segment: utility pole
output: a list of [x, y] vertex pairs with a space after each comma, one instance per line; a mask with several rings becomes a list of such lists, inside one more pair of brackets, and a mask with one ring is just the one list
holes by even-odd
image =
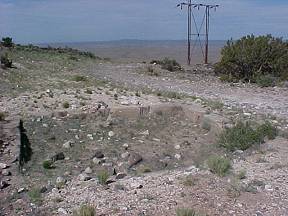
[[[209, 39], [210, 19], [210, 10], [212, 9], [216, 10], [219, 6], [219, 5], [200, 4], [196, 4], [192, 3], [192, 0], [187, 0], [187, 2], [181, 3], [177, 5], [177, 7], [181, 7], [183, 10], [183, 6], [187, 6], [188, 10], [188, 46], [187, 44], [188, 48], [187, 62], [189, 66], [191, 63], [191, 55], [193, 51], [193, 48], [191, 52], [192, 36], [197, 36], [197, 40], [194, 42], [197, 43], [198, 38], [201, 47], [204, 59], [204, 64], [208, 64], [209, 44]], [[203, 21], [199, 29], [198, 28], [193, 12], [193, 9], [198, 9], [199, 11], [201, 7], [205, 9]], [[201, 39], [200, 38], [201, 36], [205, 36], [205, 54], [204, 54], [201, 43]], [[195, 27], [196, 33], [192, 34], [192, 17], [195, 24]], [[204, 21], [205, 23], [205, 32], [203, 35], [201, 32], [203, 23]], [[195, 43], [193, 47], [194, 48], [195, 47]]]

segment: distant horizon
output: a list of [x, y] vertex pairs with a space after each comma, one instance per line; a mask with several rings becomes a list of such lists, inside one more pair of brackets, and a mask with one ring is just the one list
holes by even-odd
[[[177, 4], [186, 0], [159, 0], [155, 1], [149, 0], [144, 1], [126, 0], [108, 0], [104, 1], [96, 0], [69, 0], [0, 0], [0, 37], [8, 36], [13, 38], [16, 43], [27, 44], [31, 43], [35, 44], [50, 43], [69, 43], [102, 41], [133, 40], [185, 40], [187, 35], [187, 11], [176, 7]], [[284, 0], [211, 0], [205, 0], [205, 3], [221, 5], [216, 12], [211, 10], [210, 35], [211, 40], [221, 40], [225, 41], [231, 38], [236, 39], [249, 34], [260, 35], [271, 34], [276, 37], [288, 38], [288, 30], [286, 26], [288, 22], [288, 2]], [[196, 20], [194, 22], [201, 26], [204, 10], [193, 10]], [[196, 28], [193, 26], [194, 34]], [[203, 27], [201, 33], [205, 30]]]

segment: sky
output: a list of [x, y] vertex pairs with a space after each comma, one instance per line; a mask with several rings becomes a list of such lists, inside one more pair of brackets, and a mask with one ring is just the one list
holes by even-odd
[[[176, 7], [177, 4], [187, 0], [92, 0], [0, 0], [0, 37], [8, 36], [13, 37], [14, 41], [18, 43], [38, 43], [71, 42], [105, 41], [127, 39], [152, 40], [185, 40], [187, 32], [187, 16], [186, 11]], [[278, 37], [288, 38], [288, 0], [196, 0], [191, 0], [195, 3], [199, 3], [220, 4], [218, 11], [211, 11], [210, 39], [215, 40], [226, 40], [231, 38], [235, 39], [248, 34], [253, 34], [257, 35], [266, 34], [271, 34]], [[200, 24], [202, 19], [202, 11], [195, 11], [196, 22]]]

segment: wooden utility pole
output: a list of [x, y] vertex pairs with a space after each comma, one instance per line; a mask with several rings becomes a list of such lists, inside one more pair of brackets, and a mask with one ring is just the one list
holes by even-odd
[[[192, 37], [193, 35], [198, 37], [197, 38], [196, 43], [197, 43], [198, 38], [200, 43], [204, 59], [204, 63], [208, 65], [209, 47], [209, 39], [210, 19], [210, 10], [212, 9], [216, 10], [219, 6], [219, 5], [200, 4], [196, 4], [192, 3], [192, 0], [187, 0], [187, 2], [181, 3], [177, 5], [177, 7], [181, 7], [183, 10], [183, 6], [187, 6], [188, 10], [188, 37], [188, 49], [187, 62], [189, 66], [191, 63], [191, 55], [193, 51], [193, 49], [191, 52]], [[195, 19], [192, 8], [193, 9], [197, 8], [198, 10], [203, 7], [205, 8], [204, 17], [203, 21], [200, 28], [199, 30]], [[205, 55], [202, 47], [201, 42], [200, 36], [205, 36]], [[195, 24], [195, 27], [196, 33], [192, 34], [192, 17]], [[205, 33], [201, 35], [202, 25], [205, 20]], [[195, 43], [193, 47], [194, 49]]]

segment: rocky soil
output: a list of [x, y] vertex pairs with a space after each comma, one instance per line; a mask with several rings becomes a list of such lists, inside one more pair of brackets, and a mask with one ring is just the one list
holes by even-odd
[[[248, 84], [229, 84], [220, 82], [213, 74], [213, 69], [207, 66], [195, 66], [187, 68], [184, 72], [167, 72], [158, 66], [139, 63], [122, 64], [79, 57], [77, 61], [64, 53], [55, 55], [44, 53], [33, 53], [22, 52], [14, 54], [16, 68], [6, 70], [0, 69], [0, 112], [3, 116], [0, 123], [0, 215], [70, 215], [85, 203], [94, 207], [97, 215], [176, 215], [176, 209], [188, 208], [205, 215], [288, 215], [287, 160], [288, 142], [285, 136], [288, 126], [287, 112], [288, 108], [287, 87], [261, 88]], [[280, 130], [280, 136], [261, 145], [245, 151], [228, 152], [216, 146], [217, 134], [240, 119], [244, 120], [259, 121], [268, 120]], [[32, 159], [19, 171], [17, 158], [19, 153], [19, 133], [17, 127], [21, 118], [24, 122], [24, 126], [33, 150]], [[226, 176], [220, 177], [209, 171], [206, 161], [210, 155], [225, 155], [231, 160], [232, 168]], [[43, 161], [52, 161], [51, 167], [44, 169]]]

